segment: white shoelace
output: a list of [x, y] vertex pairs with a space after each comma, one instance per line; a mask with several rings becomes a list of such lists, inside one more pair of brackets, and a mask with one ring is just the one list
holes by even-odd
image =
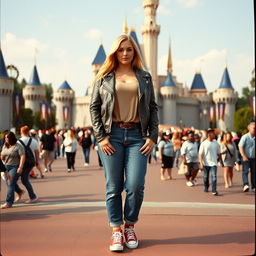
[[112, 234], [113, 240], [114, 238], [114, 243], [121, 243], [122, 241], [122, 233], [120, 232], [115, 232]]
[[136, 238], [135, 233], [133, 228], [132, 227], [130, 228], [125, 228], [125, 232], [127, 236], [127, 240], [134, 240], [135, 242]]

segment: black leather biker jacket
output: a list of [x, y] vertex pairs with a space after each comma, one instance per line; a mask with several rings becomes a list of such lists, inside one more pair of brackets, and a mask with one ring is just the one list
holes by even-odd
[[[94, 85], [93, 91], [90, 104], [90, 112], [92, 124], [96, 139], [99, 142], [105, 138], [111, 131], [112, 121], [112, 115], [114, 107], [115, 81], [115, 72], [110, 72], [109, 74], [97, 81]], [[137, 79], [139, 83], [138, 93], [139, 97], [139, 104], [138, 108], [141, 127], [142, 137], [148, 137], [155, 142], [157, 141], [158, 133], [158, 107], [155, 98], [152, 80], [151, 76], [148, 72], [138, 69], [135, 71]]]

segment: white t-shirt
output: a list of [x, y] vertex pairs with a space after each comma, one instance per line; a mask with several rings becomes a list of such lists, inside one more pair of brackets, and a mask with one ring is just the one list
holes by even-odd
[[216, 140], [210, 141], [207, 139], [201, 143], [199, 150], [199, 154], [202, 155], [203, 160], [203, 164], [206, 166], [217, 166], [218, 164], [218, 154], [220, 154], [220, 147]]
[[[37, 140], [33, 138], [32, 139], [32, 140], [30, 144], [30, 148], [34, 155], [35, 158], [35, 152], [33, 151], [38, 150], [39, 152], [39, 144]], [[27, 145], [29, 141], [29, 139], [32, 137], [21, 137], [20, 140], [22, 140], [25, 145]], [[18, 143], [19, 143], [23, 146], [19, 141], [18, 139]]]
[[198, 152], [197, 143], [194, 143], [187, 140], [182, 144], [181, 151], [181, 155], [185, 155], [187, 163], [198, 163]]

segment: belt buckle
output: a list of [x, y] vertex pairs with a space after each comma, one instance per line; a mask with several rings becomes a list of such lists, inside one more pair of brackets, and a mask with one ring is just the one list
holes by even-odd
[[133, 125], [128, 123], [121, 123], [121, 127], [125, 129], [129, 129], [133, 128]]

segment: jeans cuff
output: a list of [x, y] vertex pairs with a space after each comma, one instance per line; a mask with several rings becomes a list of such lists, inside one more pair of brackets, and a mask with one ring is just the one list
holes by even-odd
[[137, 223], [137, 221], [133, 222], [135, 221], [130, 221], [126, 219], [125, 218], [125, 223], [133, 225]]
[[122, 225], [123, 223], [123, 221], [116, 223], [111, 222], [109, 223], [110, 227], [118, 227]]

